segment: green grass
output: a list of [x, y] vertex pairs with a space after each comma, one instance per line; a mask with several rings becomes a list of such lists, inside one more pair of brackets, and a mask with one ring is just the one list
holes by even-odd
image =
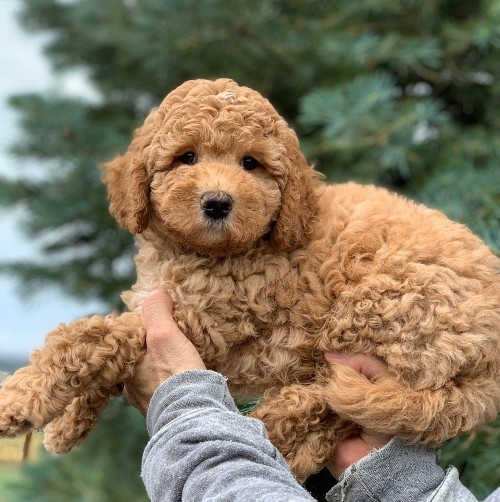
[[0, 502], [10, 502], [9, 497], [10, 493], [9, 484], [13, 481], [18, 480], [21, 476], [21, 470], [22, 464], [19, 462], [0, 462]]

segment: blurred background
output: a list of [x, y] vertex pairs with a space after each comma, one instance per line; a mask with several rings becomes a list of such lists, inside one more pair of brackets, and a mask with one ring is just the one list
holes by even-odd
[[[467, 225], [500, 254], [500, 0], [246, 0], [2, 0], [0, 7], [0, 110], [3, 134], [0, 138], [0, 313], [0, 370], [11, 371], [26, 362], [29, 352], [43, 344], [44, 335], [61, 321], [122, 308], [119, 293], [134, 282], [132, 238], [108, 214], [105, 191], [100, 181], [99, 164], [127, 148], [133, 129], [142, 123], [146, 114], [172, 89], [189, 78], [230, 77], [263, 93], [297, 131], [308, 158], [333, 182], [351, 180], [382, 185], [444, 211], [450, 217]], [[39, 435], [33, 437], [29, 462], [15, 463], [1, 449], [20, 450], [23, 442], [0, 442], [0, 501], [147, 501], [139, 476], [141, 455], [146, 439], [144, 419], [120, 399], [116, 399], [84, 446], [62, 457], [49, 456], [39, 448]], [[471, 435], [450, 441], [442, 449], [441, 465], [455, 464], [464, 483], [480, 498], [500, 484], [500, 425], [498, 421]], [[324, 488], [320, 479], [309, 482], [319, 501]]]

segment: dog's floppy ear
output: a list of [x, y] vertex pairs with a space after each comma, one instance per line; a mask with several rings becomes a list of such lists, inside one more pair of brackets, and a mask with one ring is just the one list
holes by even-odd
[[314, 192], [315, 179], [320, 177], [309, 164], [300, 149], [297, 137], [289, 128], [284, 136], [286, 139], [284, 143], [287, 151], [287, 167], [288, 175], [282, 195], [282, 202], [278, 217], [271, 235], [271, 244], [278, 250], [289, 251], [298, 247], [304, 243], [312, 231], [318, 210], [317, 196]]
[[201, 80], [191, 80], [185, 82], [167, 96], [160, 105], [149, 114], [143, 125], [135, 131], [133, 139], [126, 153], [103, 165], [104, 174], [103, 180], [107, 187], [111, 213], [117, 220], [120, 225], [128, 229], [131, 233], [136, 234], [143, 232], [148, 226], [150, 208], [149, 203], [150, 180], [147, 165], [150, 154], [151, 145], [155, 137], [160, 131], [164, 120], [173, 106], [182, 102], [192, 89], [207, 81]]
[[149, 182], [147, 168], [148, 149], [158, 128], [159, 115], [158, 110], [153, 110], [147, 118], [143, 126], [136, 130], [132, 141], [126, 153], [103, 165], [104, 172], [103, 179], [106, 185], [110, 202], [110, 212], [117, 220], [120, 225], [128, 229], [131, 233], [136, 234], [143, 232], [148, 227], [149, 211]]

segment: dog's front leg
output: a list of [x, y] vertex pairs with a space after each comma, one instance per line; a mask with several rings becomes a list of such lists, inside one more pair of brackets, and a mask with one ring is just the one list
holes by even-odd
[[57, 417], [44, 427], [44, 445], [47, 450], [51, 452], [61, 454], [69, 452], [72, 448], [82, 443], [90, 431], [94, 428], [98, 421], [101, 413], [107, 405], [110, 395], [117, 395], [121, 394], [121, 386], [115, 386], [110, 389], [105, 389], [87, 390], [81, 395], [75, 398], [66, 408], [63, 414]]
[[44, 347], [34, 352], [30, 358], [30, 366], [22, 368], [6, 379], [4, 386], [0, 391], [0, 436], [13, 436], [25, 433], [34, 428], [42, 427], [64, 412], [67, 405], [84, 392], [109, 388], [132, 376], [134, 366], [144, 352], [144, 333], [139, 313], [125, 313], [118, 317], [94, 317], [76, 321], [68, 325], [62, 324], [47, 335]]

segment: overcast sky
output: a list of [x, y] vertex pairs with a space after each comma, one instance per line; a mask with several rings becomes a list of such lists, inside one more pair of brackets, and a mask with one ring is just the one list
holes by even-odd
[[[20, 6], [20, 0], [0, 0], [0, 112], [2, 133], [0, 137], [0, 174], [11, 174], [20, 171], [19, 163], [8, 154], [8, 148], [20, 133], [15, 113], [8, 108], [7, 101], [8, 97], [14, 94], [34, 91], [38, 92], [58, 88], [69, 94], [77, 94], [89, 92], [84, 79], [81, 75], [56, 76], [51, 73], [50, 67], [42, 51], [44, 36], [27, 33], [20, 28], [15, 15]], [[42, 345], [46, 333], [57, 326], [61, 322], [68, 322], [99, 309], [98, 305], [72, 301], [52, 289], [47, 289], [28, 299], [21, 298], [17, 292], [15, 281], [0, 275], [0, 356], [26, 357], [33, 349]], [[0, 209], [0, 263], [10, 259], [37, 256], [37, 248], [35, 243], [18, 231], [22, 211]]]

